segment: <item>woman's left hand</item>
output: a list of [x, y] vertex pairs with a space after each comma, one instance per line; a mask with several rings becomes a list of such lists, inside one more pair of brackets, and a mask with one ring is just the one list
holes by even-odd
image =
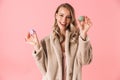
[[84, 16], [84, 20], [82, 21], [78, 20], [77, 23], [78, 26], [80, 30], [80, 36], [83, 37], [81, 38], [85, 40], [87, 35], [87, 33], [89, 29], [92, 25], [92, 23], [90, 19], [86, 16]]

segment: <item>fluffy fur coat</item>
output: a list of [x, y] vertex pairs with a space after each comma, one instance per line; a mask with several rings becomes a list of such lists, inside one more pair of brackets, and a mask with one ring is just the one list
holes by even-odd
[[[43, 76], [43, 80], [62, 80], [62, 52], [59, 39], [57, 38], [54, 39], [54, 37], [52, 33], [51, 35], [46, 37], [42, 40], [40, 41], [41, 45], [39, 50], [34, 50], [33, 55], [36, 62]], [[70, 33], [70, 31], [66, 31], [65, 47], [66, 63], [67, 70], [66, 71], [66, 80], [81, 80], [81, 76], [82, 66], [85, 64], [89, 64], [91, 62], [92, 56], [92, 50], [89, 39], [88, 40], [88, 36], [86, 40], [87, 41], [84, 41], [79, 37], [77, 42], [70, 42], [71, 31]]]

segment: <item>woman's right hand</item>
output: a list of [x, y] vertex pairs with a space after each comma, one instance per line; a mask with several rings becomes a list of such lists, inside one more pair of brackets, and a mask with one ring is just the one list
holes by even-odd
[[37, 34], [33, 29], [31, 34], [31, 32], [28, 32], [26, 38], [25, 36], [25, 41], [29, 44], [33, 45], [34, 49], [37, 50], [40, 48], [40, 44], [38, 39]]

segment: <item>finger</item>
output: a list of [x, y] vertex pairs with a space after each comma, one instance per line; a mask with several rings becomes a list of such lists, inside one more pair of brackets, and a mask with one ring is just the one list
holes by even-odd
[[25, 38], [25, 42], [26, 40], [27, 42], [30, 37], [30, 33], [28, 32]]
[[32, 40], [31, 42], [28, 41], [25, 43], [33, 45], [35, 44]]
[[35, 32], [31, 35], [36, 38], [37, 38], [37, 33]]
[[92, 22], [90, 20], [88, 23], [89, 26], [92, 26]]
[[29, 38], [25, 37], [25, 41], [27, 42], [31, 42], [32, 40]]
[[29, 32], [25, 38], [25, 41], [28, 42], [35, 40], [34, 39], [34, 38]]
[[85, 18], [85, 23], [88, 23], [89, 19], [86, 15]]
[[88, 20], [87, 24], [90, 26], [92, 26], [92, 23], [89, 17]]
[[92, 23], [90, 19], [90, 17], [89, 19], [86, 15], [85, 19], [85, 23], [89, 25], [90, 27], [92, 24]]
[[30, 38], [30, 33], [28, 31], [27, 36], [27, 38]]
[[80, 25], [83, 26], [85, 22], [85, 19], [82, 21], [79, 20]]
[[80, 29], [82, 28], [82, 24], [80, 20], [77, 20], [77, 24]]
[[32, 34], [31, 35], [32, 37], [37, 39], [37, 34], [35, 30], [32, 30]]
[[36, 41], [32, 38], [34, 37], [27, 38], [26, 36], [25, 41], [26, 43], [34, 45]]

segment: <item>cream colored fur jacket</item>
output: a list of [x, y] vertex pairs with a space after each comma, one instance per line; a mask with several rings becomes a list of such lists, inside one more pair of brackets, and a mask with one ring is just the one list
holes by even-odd
[[[41, 41], [41, 45], [39, 50], [34, 50], [33, 55], [36, 62], [43, 76], [43, 80], [62, 80], [62, 52], [59, 39], [57, 38], [54, 39], [54, 37], [52, 33], [51, 35], [46, 37], [42, 40]], [[65, 47], [66, 63], [67, 70], [66, 71], [66, 80], [81, 80], [81, 76], [82, 68], [83, 65], [88, 64], [91, 62], [92, 56], [92, 50], [89, 39], [88, 40], [88, 36], [85, 42], [84, 40], [83, 40], [79, 37], [77, 42], [70, 42], [70, 40], [71, 32], [67, 31], [66, 32]]]

